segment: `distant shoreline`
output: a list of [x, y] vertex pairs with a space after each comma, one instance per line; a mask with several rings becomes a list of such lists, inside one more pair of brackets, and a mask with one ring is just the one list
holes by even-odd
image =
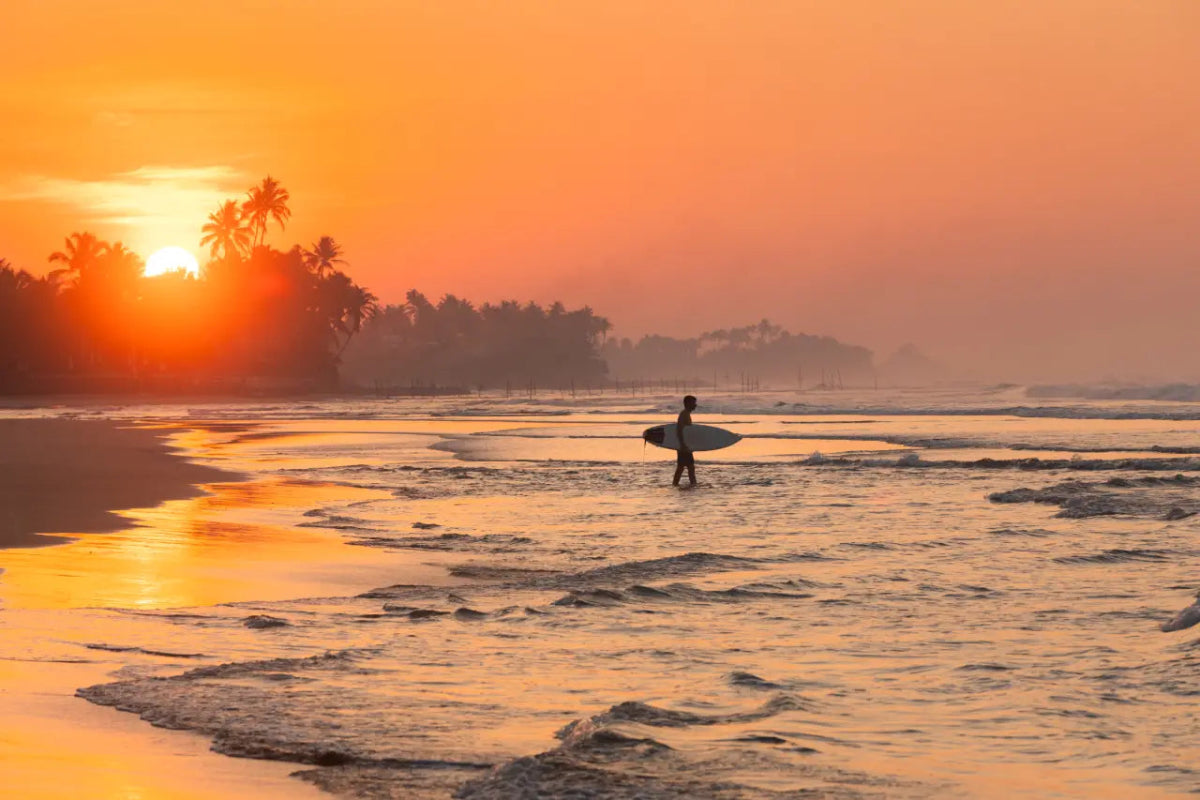
[[330, 386], [304, 381], [238, 379], [138, 378], [124, 376], [100, 378], [92, 376], [83, 378], [50, 376], [21, 382], [6, 381], [0, 374], [0, 404], [6, 399], [61, 398], [108, 396], [125, 398], [232, 397], [236, 398], [291, 397], [308, 397], [324, 395], [385, 396], [450, 396], [472, 394], [473, 390], [465, 387], [426, 385]]
[[61, 543], [68, 539], [43, 534], [105, 533], [128, 527], [132, 524], [116, 512], [129, 509], [152, 507], [166, 500], [189, 498], [203, 493], [200, 484], [238, 480], [238, 475], [190, 462], [170, 451], [163, 432], [100, 420], [38, 419], [0, 419], [0, 548], [43, 546]]

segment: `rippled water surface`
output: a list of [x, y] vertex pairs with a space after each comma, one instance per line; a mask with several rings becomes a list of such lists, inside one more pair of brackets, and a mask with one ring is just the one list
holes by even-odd
[[[128, 536], [129, 559], [157, 548], [191, 564], [208, 552], [269, 560], [306, 535], [335, 530], [342, 542], [328, 549], [346, 591], [329, 596], [281, 597], [267, 585], [227, 587], [238, 602], [219, 604], [181, 582], [175, 594], [95, 589], [94, 608], [62, 610], [51, 598], [29, 595], [5, 617], [13, 657], [110, 660], [113, 680], [81, 690], [82, 697], [210, 737], [221, 753], [299, 762], [307, 779], [341, 795], [381, 797], [827, 797], [1151, 797], [1200, 792], [1200, 629], [1159, 630], [1199, 589], [1200, 413], [1188, 406], [1098, 404], [1033, 410], [994, 398], [906, 398], [890, 407], [881, 395], [796, 406], [797, 398], [705, 397], [695, 419], [744, 434], [737, 447], [700, 457], [698, 489], [671, 489], [672, 454], [642, 445], [639, 431], [672, 418], [674, 398], [577, 399], [538, 403], [375, 401], [352, 404], [111, 408], [87, 413], [168, 424], [190, 455], [247, 475], [248, 482], [215, 487], [212, 495], [146, 512]], [[297, 560], [296, 570], [336, 569]], [[8, 602], [22, 598], [14, 575]]]

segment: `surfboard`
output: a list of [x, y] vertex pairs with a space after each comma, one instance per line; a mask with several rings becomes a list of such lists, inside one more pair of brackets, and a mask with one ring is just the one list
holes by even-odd
[[[684, 434], [688, 447], [694, 451], [711, 451], [725, 448], [737, 443], [743, 437], [727, 430], [713, 426], [693, 424], [687, 427]], [[676, 434], [676, 424], [672, 423], [648, 428], [643, 433], [644, 441], [659, 447], [672, 450], [679, 450], [679, 445]]]

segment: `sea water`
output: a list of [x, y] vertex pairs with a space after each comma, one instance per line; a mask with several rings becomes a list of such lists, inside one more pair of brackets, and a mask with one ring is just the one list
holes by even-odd
[[246, 481], [142, 515], [135, 540], [146, 547], [175, 530], [188, 549], [253, 544], [255, 559], [310, 531], [336, 531], [348, 556], [342, 591], [309, 596], [260, 596], [175, 607], [152, 587], [132, 587], [96, 607], [8, 615], [13, 657], [100, 660], [112, 665], [108, 681], [80, 688], [80, 697], [207, 737], [221, 754], [295, 762], [302, 778], [339, 795], [409, 798], [1155, 797], [1200, 792], [1200, 646], [1196, 629], [1165, 633], [1158, 629], [1200, 589], [1200, 407], [1176, 403], [1076, 400], [1030, 403], [1018, 388], [988, 392], [720, 394], [702, 398], [694, 419], [743, 434], [735, 448], [698, 456], [698, 489], [671, 488], [672, 454], [641, 443], [641, 429], [673, 419], [678, 398], [600, 395], [101, 407], [26, 412], [106, 417], [166, 425], [188, 456], [244, 474]]

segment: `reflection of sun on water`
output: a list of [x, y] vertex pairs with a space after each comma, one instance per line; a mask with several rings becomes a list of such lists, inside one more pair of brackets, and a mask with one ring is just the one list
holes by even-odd
[[[377, 498], [380, 492], [314, 483], [297, 484], [279, 480], [206, 485], [206, 496], [167, 501], [154, 508], [121, 512], [132, 521], [128, 529], [100, 534], [76, 534], [76, 540], [57, 546], [6, 551], [3, 600], [8, 608], [61, 608], [86, 607], [162, 608], [209, 605], [236, 600], [279, 599], [330, 592], [330, 585], [362, 583], [364, 570], [395, 569], [393, 562], [368, 549], [348, 548], [337, 532], [289, 527], [303, 509], [336, 500]], [[367, 573], [366, 583], [383, 578]]]
[[199, 266], [195, 257], [185, 249], [175, 246], [159, 249], [147, 259], [144, 273], [148, 278], [172, 272], [183, 271], [198, 277], [199, 273]]

